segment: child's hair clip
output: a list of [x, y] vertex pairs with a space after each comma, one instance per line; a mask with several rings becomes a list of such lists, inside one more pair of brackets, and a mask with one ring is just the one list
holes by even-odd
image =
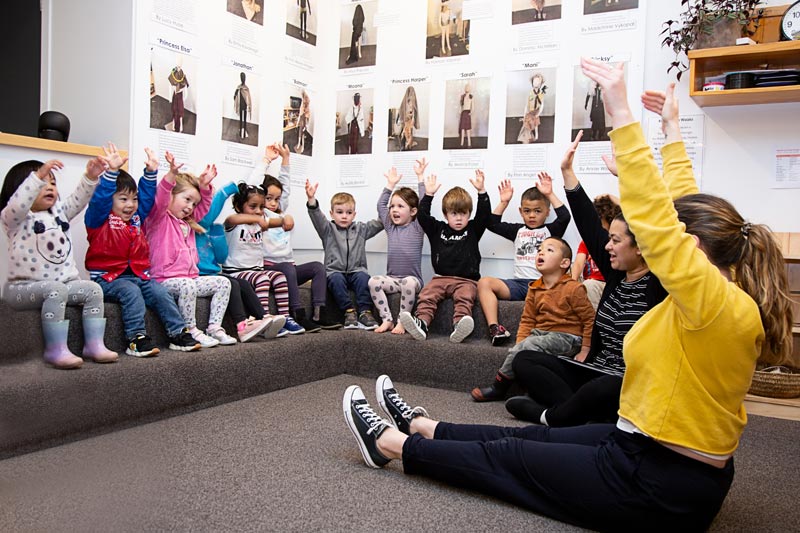
[[33, 226], [33, 230], [35, 234], [41, 234], [45, 232], [45, 224], [40, 221], [36, 221]]

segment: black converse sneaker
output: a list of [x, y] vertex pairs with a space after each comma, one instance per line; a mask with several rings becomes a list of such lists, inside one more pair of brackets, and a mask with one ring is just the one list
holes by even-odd
[[386, 428], [391, 427], [390, 423], [378, 416], [366, 400], [362, 390], [359, 386], [351, 385], [345, 391], [342, 405], [345, 419], [348, 426], [355, 437], [364, 460], [368, 466], [375, 468], [381, 468], [390, 461], [377, 451], [376, 441]]
[[376, 396], [379, 404], [383, 411], [388, 415], [389, 419], [396, 428], [407, 435], [410, 435], [410, 424], [412, 419], [420, 416], [429, 417], [427, 411], [423, 408], [419, 406], [412, 408], [406, 403], [395, 389], [391, 380], [388, 375], [382, 375], [377, 378], [375, 389]]
[[427, 338], [428, 328], [426, 323], [420, 319], [405, 311], [398, 314], [398, 319], [406, 331], [416, 340], [424, 340]]

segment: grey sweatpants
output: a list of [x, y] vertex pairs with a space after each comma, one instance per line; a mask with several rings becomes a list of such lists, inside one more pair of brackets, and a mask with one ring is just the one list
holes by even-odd
[[566, 356], [572, 356], [576, 354], [580, 351], [582, 344], [582, 337], [567, 333], [551, 331], [546, 331], [533, 328], [530, 335], [522, 341], [509, 349], [509, 353], [499, 371], [507, 377], [512, 379], [515, 377], [512, 365], [514, 358], [518, 352], [525, 350], [531, 350], [544, 353], [555, 356], [563, 355]]
[[100, 318], [104, 316], [103, 293], [101, 287], [93, 281], [79, 279], [65, 282], [49, 281], [16, 281], [6, 283], [4, 287], [3, 298], [13, 309], [24, 310], [41, 308], [41, 321], [59, 321], [64, 320], [66, 305], [83, 305], [82, 316], [86, 318]]

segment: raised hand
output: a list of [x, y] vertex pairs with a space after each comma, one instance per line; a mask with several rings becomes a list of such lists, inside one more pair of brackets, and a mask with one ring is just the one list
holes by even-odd
[[499, 198], [500, 202], [508, 203], [512, 200], [514, 190], [512, 184], [511, 180], [505, 179], [501, 181], [499, 185], [498, 184]]
[[[49, 160], [42, 165], [36, 172], [37, 177], [41, 180], [45, 180], [50, 174], [54, 170], [59, 170], [63, 169], [64, 165], [61, 161], [57, 160]], [[87, 164], [87, 175], [88, 173], [88, 162]], [[95, 160], [90, 160], [91, 162]]]
[[675, 83], [669, 83], [665, 92], [649, 90], [644, 92], [641, 97], [642, 104], [648, 110], [659, 115], [662, 119], [662, 132], [667, 136], [670, 129], [679, 129], [679, 110], [678, 99], [674, 97]]
[[614, 147], [612, 142], [612, 153], [609, 155], [605, 154], [601, 156], [601, 158], [609, 171], [613, 175], [618, 177], [618, 171], [615, 156], [615, 152]]
[[634, 121], [627, 99], [627, 91], [624, 76], [624, 64], [620, 63], [615, 66], [589, 58], [581, 57], [581, 66], [583, 74], [599, 85], [602, 91], [602, 97], [606, 111], [612, 118], [612, 124], [614, 128], [618, 128]]
[[420, 160], [416, 160], [414, 167], [414, 172], [421, 181], [428, 164], [428, 162], [424, 156]]
[[564, 155], [561, 162], [560, 167], [562, 171], [571, 171], [575, 154], [583, 135], [583, 130], [579, 130], [574, 140], [570, 145]]
[[[98, 156], [87, 161], [86, 170], [86, 176], [93, 181], [97, 180], [108, 167], [106, 160], [102, 156]], [[49, 163], [61, 163], [56, 161], [49, 161], [39, 169], [41, 171]], [[63, 166], [59, 166], [57, 167], [50, 167], [53, 168], [63, 168]], [[49, 170], [45, 175], [49, 174]]]
[[109, 142], [106, 146], [102, 147], [104, 154], [105, 155], [100, 157], [105, 161], [111, 171], [117, 171], [128, 161], [127, 157], [122, 157], [117, 148], [113, 143]]
[[475, 173], [475, 178], [470, 178], [470, 182], [476, 189], [478, 193], [485, 193], [485, 176], [482, 170], [476, 168]]
[[313, 184], [307, 179], [305, 183], [305, 191], [310, 204], [315, 198], [316, 192], [318, 188], [319, 184], [318, 182]]
[[288, 165], [290, 157], [291, 151], [288, 145], [286, 144], [281, 145], [280, 143], [275, 143], [275, 148], [280, 156], [282, 160], [282, 165]]
[[537, 174], [538, 182], [536, 187], [543, 196], [548, 197], [553, 193], [552, 181], [552, 177], [546, 171], [542, 171]]
[[158, 170], [159, 166], [158, 158], [156, 154], [151, 148], [145, 147], [146, 156], [145, 165], [146, 170], [150, 172], [154, 172]]
[[384, 175], [387, 180], [387, 189], [393, 190], [402, 178], [402, 174], [398, 174], [395, 167], [391, 167], [391, 169], [386, 173]]
[[165, 153], [165, 158], [170, 167], [169, 172], [173, 176], [177, 174], [184, 165], [183, 163], [179, 164], [176, 162], [175, 157], [171, 152], [167, 151]]
[[201, 188], [204, 189], [211, 187], [211, 182], [215, 179], [217, 175], [217, 171], [216, 167], [213, 163], [212, 165], [207, 165], [203, 172], [200, 174], [199, 179]]
[[431, 174], [425, 179], [424, 183], [426, 194], [430, 196], [434, 196], [441, 186], [441, 184], [437, 182], [437, 177], [435, 174]]

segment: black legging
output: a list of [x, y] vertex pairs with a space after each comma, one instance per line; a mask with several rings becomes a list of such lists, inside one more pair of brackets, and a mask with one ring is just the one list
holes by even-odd
[[[515, 357], [513, 363], [515, 379], [539, 405], [547, 409], [546, 418], [548, 425], [555, 427], [565, 427], [579, 425], [589, 422], [611, 422], [616, 420], [619, 407], [619, 400], [622, 378], [598, 372], [565, 362], [551, 355], [533, 351], [521, 351]], [[529, 420], [536, 423], [540, 420]]]
[[264, 311], [260, 301], [252, 285], [244, 279], [235, 278], [226, 274], [218, 274], [230, 280], [231, 284], [231, 291], [227, 311], [230, 316], [237, 324], [251, 316], [259, 320], [264, 317]]

